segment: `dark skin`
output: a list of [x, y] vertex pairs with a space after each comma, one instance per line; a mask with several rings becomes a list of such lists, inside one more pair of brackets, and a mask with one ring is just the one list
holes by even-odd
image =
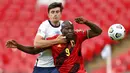
[[[34, 55], [39, 53], [45, 50], [45, 48], [41, 48], [32, 46], [25, 46], [20, 44], [14, 40], [9, 40], [8, 42], [7, 40], [6, 47], [9, 48], [16, 48], [20, 50], [29, 54], [34, 54]], [[102, 30], [96, 25], [88, 21], [82, 17], [79, 17], [75, 19], [76, 22], [80, 24], [84, 24], [90, 27], [91, 29], [89, 31], [88, 35], [86, 35], [86, 39], [94, 37], [100, 35], [102, 32]], [[72, 24], [68, 21], [66, 21], [62, 24], [64, 24], [62, 27], [61, 31], [64, 37], [65, 35], [66, 37], [66, 39], [71, 43], [73, 41], [75, 41], [76, 36], [75, 36], [73, 24]], [[70, 44], [73, 46], [74, 46], [74, 44]]]
[[88, 21], [81, 17], [77, 18], [76, 17], [75, 21], [80, 24], [84, 24], [88, 26], [89, 28], [90, 26], [90, 30], [88, 30], [89, 34], [88, 32], [88, 37], [86, 38], [90, 38], [100, 35], [102, 33], [102, 29], [98, 27], [98, 26], [93, 23]]

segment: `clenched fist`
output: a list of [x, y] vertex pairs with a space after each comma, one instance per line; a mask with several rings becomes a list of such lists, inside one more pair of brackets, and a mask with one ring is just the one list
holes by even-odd
[[80, 24], [84, 24], [88, 21], [82, 17], [77, 17], [76, 19], [75, 17], [75, 22], [76, 22]]
[[9, 48], [17, 48], [18, 44], [15, 40], [10, 40], [6, 42], [6, 47]]

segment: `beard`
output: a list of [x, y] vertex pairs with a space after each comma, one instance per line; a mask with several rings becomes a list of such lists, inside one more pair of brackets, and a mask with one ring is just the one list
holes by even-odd
[[66, 33], [66, 38], [69, 43], [70, 40], [74, 40], [74, 34], [68, 33], [67, 35]]
[[70, 34], [66, 36], [67, 42], [71, 44], [72, 47], [76, 46], [75, 45], [75, 35], [73, 35], [75, 34], [71, 35]]

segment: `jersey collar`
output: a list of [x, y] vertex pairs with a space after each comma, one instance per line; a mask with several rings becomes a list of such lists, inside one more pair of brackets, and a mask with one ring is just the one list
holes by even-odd
[[57, 28], [60, 26], [60, 22], [58, 26], [54, 26], [49, 19], [48, 21], [52, 27]]

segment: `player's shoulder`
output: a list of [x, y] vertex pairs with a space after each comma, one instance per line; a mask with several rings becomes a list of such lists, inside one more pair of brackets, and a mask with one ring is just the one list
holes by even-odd
[[43, 28], [48, 27], [49, 22], [50, 21], [47, 20], [43, 21], [40, 25], [40, 27], [45, 27]]
[[49, 22], [50, 21], [46, 20], [42, 22], [41, 25], [45, 25], [49, 23]]
[[61, 20], [58, 22], [62, 23], [65, 21]]
[[76, 28], [75, 33], [78, 39], [82, 39], [83, 40], [87, 34], [87, 31], [82, 29], [77, 29]]
[[81, 35], [85, 35], [86, 34], [85, 30], [81, 29], [78, 29], [74, 30], [74, 31], [76, 35], [81, 37]]

